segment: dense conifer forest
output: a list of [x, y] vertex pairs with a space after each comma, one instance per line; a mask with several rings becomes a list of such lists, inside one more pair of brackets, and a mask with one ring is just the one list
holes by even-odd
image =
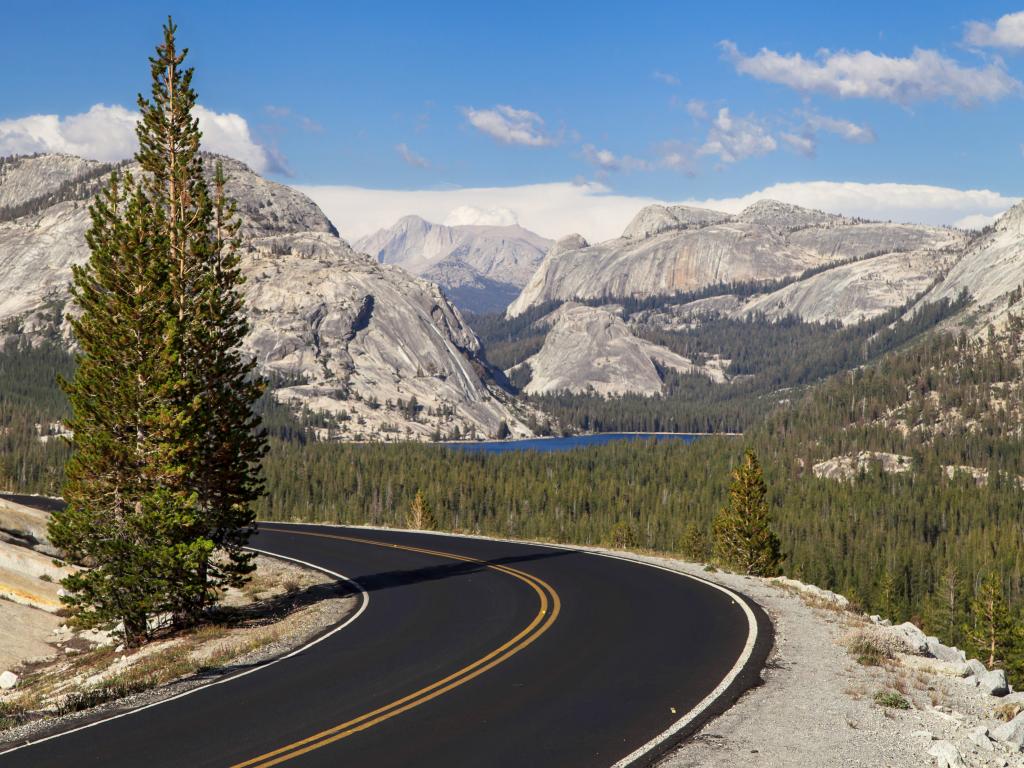
[[[842, 373], [779, 406], [743, 437], [710, 436], [686, 446], [676, 442], [624, 442], [561, 454], [485, 454], [426, 444], [359, 444], [317, 442], [310, 437], [314, 415], [295, 415], [264, 397], [260, 406], [271, 435], [271, 450], [264, 464], [269, 493], [259, 509], [259, 516], [403, 526], [418, 492], [429, 505], [439, 527], [502, 536], [586, 544], [609, 543], [615, 535], [639, 547], [709, 558], [712, 521], [725, 502], [730, 473], [747, 449], [754, 449], [764, 467], [770, 504], [787, 574], [848, 595], [869, 611], [884, 611], [896, 621], [911, 618], [950, 642], [968, 643], [969, 604], [989, 573], [995, 572], [1014, 612], [1024, 609], [1024, 550], [1020, 520], [1024, 497], [1016, 475], [1024, 464], [1021, 323], [1015, 320], [1006, 334], [981, 340], [937, 334], [851, 373]], [[61, 440], [39, 438], [67, 411], [52, 376], [70, 371], [70, 356], [53, 346], [8, 345], [0, 358], [0, 415], [3, 425], [0, 484], [11, 489], [54, 494], [68, 450]], [[847, 481], [817, 477], [812, 467], [823, 460], [864, 451], [883, 451], [906, 455], [910, 472], [888, 473], [871, 461]], [[950, 472], [946, 467], [963, 465], [988, 473], [988, 481], [966, 471]]]
[[[531, 402], [569, 428], [582, 431], [741, 432], [754, 425], [783, 400], [797, 396], [804, 388], [839, 372], [870, 363], [934, 327], [964, 307], [967, 297], [927, 305], [908, 318], [904, 317], [914, 301], [871, 320], [846, 327], [833, 323], [810, 323], [791, 317], [771, 322], [757, 315], [741, 319], [710, 317], [686, 331], [666, 331], [641, 323], [632, 328], [636, 334], [699, 363], [716, 356], [732, 361], [725, 372], [735, 380], [724, 388], [703, 376], [661, 370], [665, 391], [659, 398], [630, 395], [609, 400], [594, 394], [561, 392], [529, 397]], [[497, 368], [510, 369], [540, 350], [548, 329], [538, 321], [558, 307], [559, 303], [547, 303], [510, 320], [500, 315], [473, 316], [471, 322], [483, 341], [488, 358]], [[709, 289], [700, 293], [618, 302], [626, 319], [640, 312], [660, 309], [714, 292]], [[511, 385], [521, 389], [530, 379], [520, 369], [511, 378]], [[734, 284], [720, 288], [741, 293], [759, 284]]]
[[[970, 644], [970, 605], [986, 578], [995, 573], [1013, 612], [1024, 611], [1024, 542], [1019, 532], [1024, 496], [1017, 478], [1024, 461], [1020, 427], [1024, 421], [1022, 323], [1014, 319], [1006, 333], [979, 340], [936, 333], [851, 372], [844, 371], [801, 394], [782, 399], [742, 437], [711, 436], [687, 446], [672, 441], [623, 443], [554, 454], [527, 452], [489, 454], [422, 444], [370, 445], [318, 442], [311, 438], [315, 414], [294, 415], [265, 396], [260, 406], [271, 435], [271, 450], [264, 464], [269, 494], [259, 506], [260, 517], [403, 526], [418, 492], [442, 529], [589, 544], [620, 542], [707, 559], [713, 518], [725, 502], [730, 473], [750, 447], [764, 466], [769, 503], [787, 574], [848, 595], [868, 611], [883, 612], [894, 620], [913, 619], [950, 642]], [[52, 379], [72, 366], [68, 355], [52, 346], [8, 345], [0, 357], [0, 414], [4, 428], [0, 466], [0, 485], [11, 490], [54, 493], [68, 452], [62, 441], [38, 439], [67, 411]], [[815, 476], [814, 464], [864, 451], [886, 451], [907, 456], [908, 472], [888, 473], [871, 460], [845, 481]]]

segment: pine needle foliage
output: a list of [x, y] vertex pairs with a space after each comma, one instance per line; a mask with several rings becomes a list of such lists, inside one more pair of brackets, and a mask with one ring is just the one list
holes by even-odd
[[748, 450], [739, 466], [733, 471], [728, 505], [720, 511], [714, 522], [714, 552], [716, 561], [721, 565], [747, 575], [774, 576], [780, 574], [782, 557], [779, 539], [772, 529], [770, 513], [767, 501], [767, 490], [761, 467], [755, 454]]
[[970, 650], [978, 655], [989, 668], [1005, 665], [1015, 647], [1017, 631], [1006, 602], [1002, 580], [998, 573], [990, 572], [982, 581], [975, 598], [971, 600], [969, 622], [964, 631]]
[[418, 490], [410, 506], [408, 517], [408, 526], [413, 529], [420, 530], [436, 530], [438, 526], [436, 517], [429, 503], [424, 496], [422, 491]]
[[265, 386], [240, 348], [248, 329], [240, 288], [238, 223], [234, 203], [226, 197], [223, 169], [217, 164], [212, 191], [205, 180], [191, 69], [182, 67], [188, 51], [176, 48], [176, 27], [170, 19], [151, 63], [152, 97], [138, 99], [141, 115], [138, 126], [140, 178], [116, 174], [91, 208], [92, 226], [87, 234], [90, 262], [74, 271], [73, 297], [81, 313], [71, 323], [80, 352], [74, 379], [63, 384], [73, 410], [74, 452], [68, 466], [64, 495], [69, 507], [54, 517], [50, 530], [55, 544], [88, 569], [66, 579], [67, 604], [80, 624], [121, 625], [127, 643], [137, 644], [147, 639], [153, 613], [170, 614], [178, 626], [196, 622], [224, 588], [241, 584], [252, 570], [252, 555], [243, 549], [256, 521], [252, 504], [264, 493], [259, 467], [267, 442], [253, 408]]

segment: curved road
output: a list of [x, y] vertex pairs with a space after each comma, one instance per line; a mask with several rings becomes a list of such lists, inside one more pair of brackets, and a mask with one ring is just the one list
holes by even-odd
[[360, 613], [346, 625], [290, 657], [188, 695], [0, 755], [0, 768], [213, 766], [230, 768], [373, 766], [377, 768], [451, 766], [529, 766], [533, 768], [646, 764], [725, 707], [756, 680], [771, 644], [771, 627], [758, 608], [738, 603], [733, 595], [696, 579], [623, 560], [552, 547], [407, 532], [266, 523], [251, 543], [254, 547], [347, 576], [360, 588]]

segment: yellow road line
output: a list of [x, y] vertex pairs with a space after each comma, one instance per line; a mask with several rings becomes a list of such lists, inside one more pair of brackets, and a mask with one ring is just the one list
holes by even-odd
[[543, 580], [517, 569], [447, 552], [354, 537], [292, 530], [264, 528], [278, 532], [333, 539], [409, 551], [476, 564], [510, 575], [529, 585], [538, 595], [540, 602], [538, 613], [528, 625], [511, 639], [481, 658], [444, 678], [384, 706], [335, 726], [241, 763], [235, 764], [230, 768], [269, 768], [357, 733], [429, 701], [469, 681], [500, 664], [529, 645], [550, 628], [559, 615], [561, 604], [557, 592]]

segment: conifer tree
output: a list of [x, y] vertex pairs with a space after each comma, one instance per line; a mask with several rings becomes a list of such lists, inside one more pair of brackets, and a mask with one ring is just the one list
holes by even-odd
[[147, 194], [160, 216], [165, 236], [170, 298], [168, 342], [179, 366], [179, 387], [174, 404], [183, 417], [181, 444], [187, 448], [183, 488], [195, 495], [194, 515], [180, 522], [181, 548], [188, 553], [180, 562], [177, 619], [186, 622], [193, 620], [224, 586], [238, 585], [252, 569], [252, 555], [242, 549], [255, 524], [252, 504], [264, 491], [257, 467], [266, 450], [265, 436], [252, 409], [265, 384], [254, 373], [255, 362], [242, 355], [241, 345], [249, 329], [239, 289], [243, 279], [239, 271], [237, 207], [226, 197], [222, 164], [216, 163], [213, 194], [205, 180], [198, 119], [193, 115], [197, 96], [191, 85], [194, 70], [182, 67], [188, 49], [177, 50], [174, 24], [169, 20], [164, 29], [164, 39], [151, 63], [152, 97], [138, 99], [141, 117], [137, 130], [140, 148], [136, 158], [147, 175]]
[[[188, 50], [177, 50], [174, 23], [169, 19], [151, 64], [152, 98], [139, 97], [138, 160], [143, 172], [142, 182], [112, 180], [110, 189], [93, 208], [89, 265], [75, 273], [75, 296], [83, 315], [72, 324], [82, 352], [74, 381], [66, 386], [74, 410], [75, 456], [68, 471], [68, 512], [54, 518], [54, 540], [73, 558], [96, 568], [67, 582], [70, 606], [92, 621], [122, 620], [133, 643], [145, 638], [145, 614], [158, 610], [172, 613], [177, 624], [193, 623], [225, 586], [240, 584], [252, 570], [251, 556], [243, 548], [254, 527], [253, 502], [263, 494], [259, 463], [266, 450], [266, 439], [253, 408], [264, 386], [240, 348], [248, 329], [240, 289], [238, 224], [234, 203], [226, 197], [224, 169], [217, 163], [212, 193], [205, 179], [191, 68], [182, 68]], [[138, 562], [105, 559], [105, 547], [123, 535], [134, 540]], [[141, 595], [129, 608], [114, 606], [108, 593], [128, 579]], [[120, 302], [133, 300], [129, 313]]]
[[679, 548], [682, 555], [688, 559], [697, 562], [705, 562], [708, 557], [710, 547], [705, 527], [695, 522], [690, 522], [684, 528], [680, 540]]
[[970, 650], [978, 655], [989, 668], [1007, 663], [1015, 650], [1016, 632], [1005, 598], [1002, 580], [999, 574], [993, 571], [988, 574], [982, 582], [976, 597], [971, 601], [969, 622], [964, 630]]
[[432, 509], [423, 494], [422, 490], [418, 490], [410, 506], [408, 517], [408, 524], [410, 528], [418, 530], [435, 530], [437, 527], [437, 521]]
[[70, 320], [80, 352], [73, 382], [63, 382], [73, 411], [74, 452], [67, 467], [64, 492], [67, 508], [53, 516], [49, 531], [52, 541], [70, 559], [88, 567], [64, 580], [65, 601], [80, 625], [91, 626], [121, 623], [124, 642], [136, 646], [148, 637], [147, 616], [171, 608], [167, 566], [174, 556], [175, 544], [168, 534], [167, 518], [187, 513], [188, 499], [175, 489], [182, 469], [175, 443], [179, 426], [165, 406], [174, 388], [174, 364], [164, 347], [166, 292], [164, 264], [157, 256], [162, 246], [153, 208], [131, 176], [112, 175], [109, 185], [91, 207], [92, 225], [86, 236], [91, 253], [89, 264], [75, 268], [72, 295], [82, 314]]
[[782, 559], [779, 539], [772, 530], [770, 513], [767, 502], [767, 491], [761, 467], [754, 452], [747, 450], [743, 461], [733, 472], [728, 506], [721, 509], [715, 520], [713, 530], [713, 543], [715, 559], [723, 566], [748, 575], [775, 576], [780, 572]]
[[887, 566], [882, 572], [878, 585], [876, 604], [878, 613], [883, 617], [896, 622], [899, 618], [899, 608], [896, 593], [896, 583], [891, 571]]

